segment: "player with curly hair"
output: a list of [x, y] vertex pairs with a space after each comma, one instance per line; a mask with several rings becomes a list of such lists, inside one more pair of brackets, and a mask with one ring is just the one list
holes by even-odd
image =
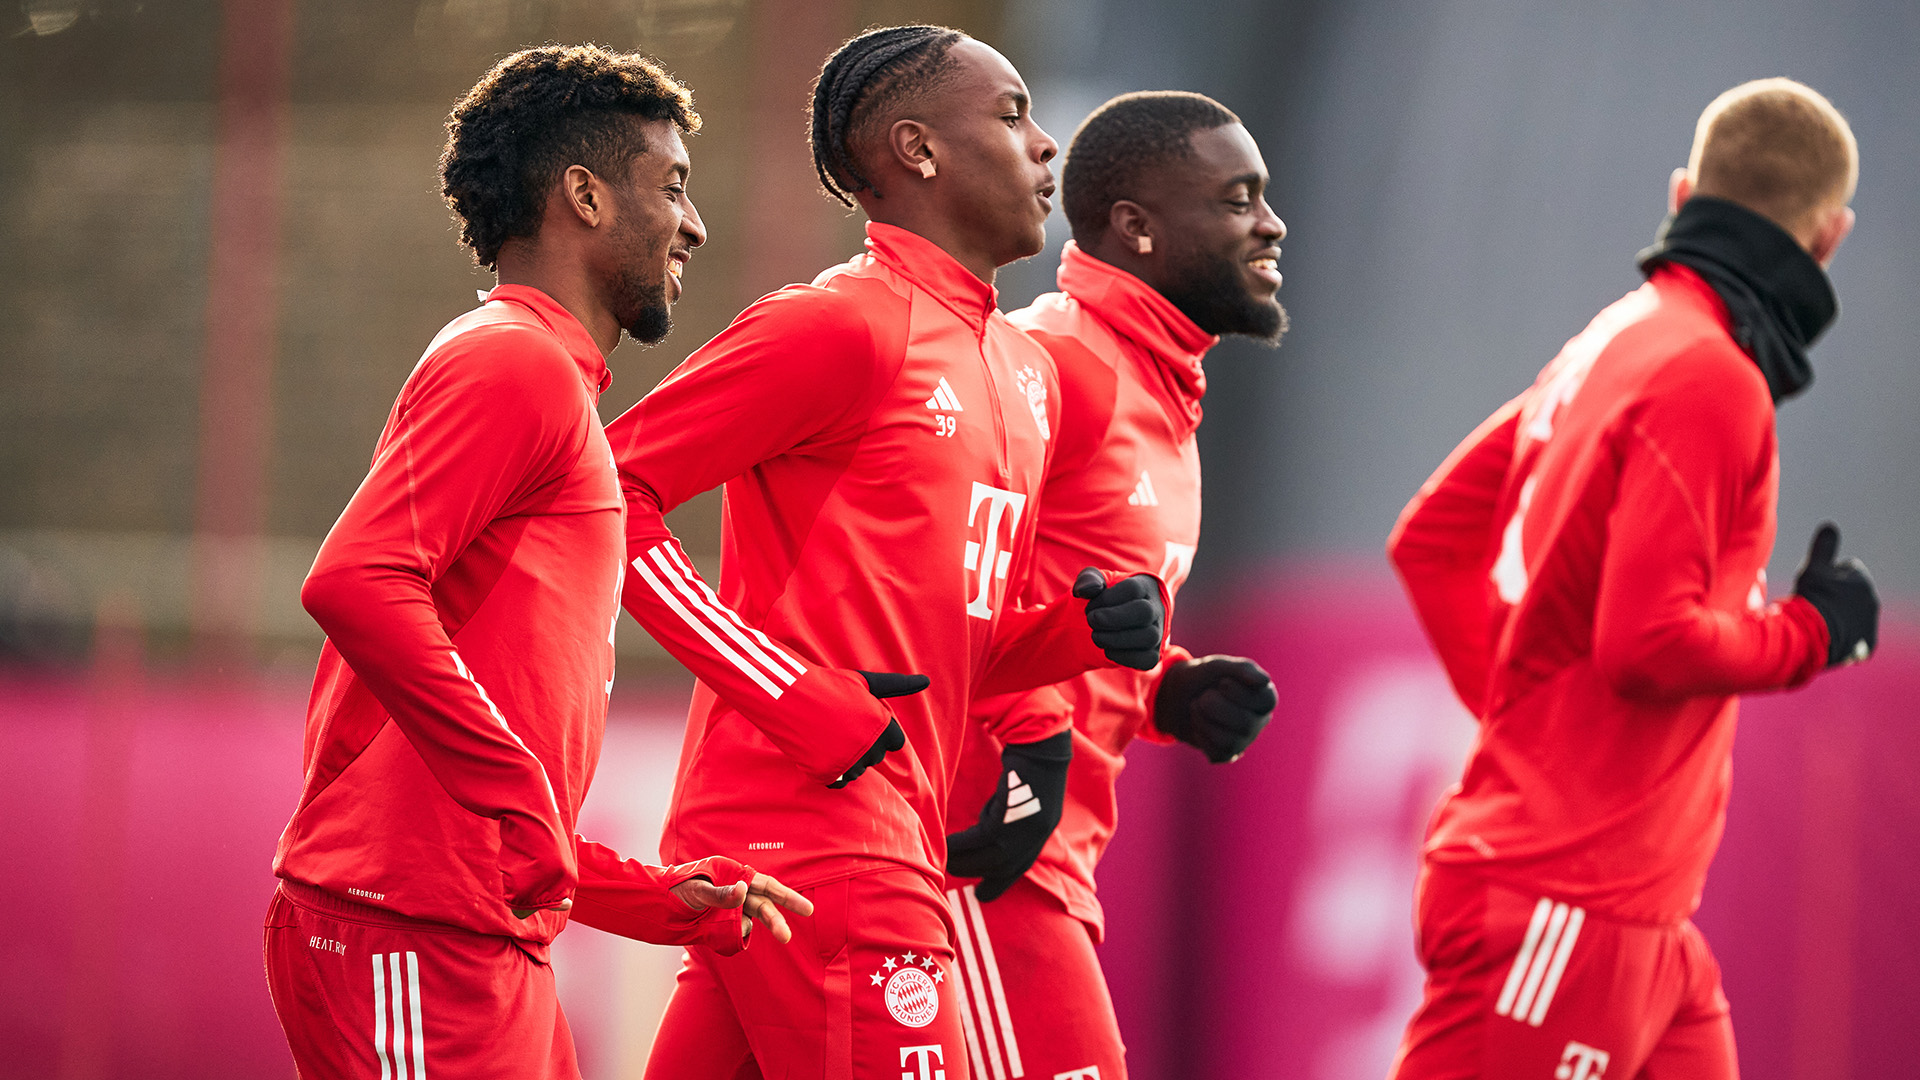
[[548, 945], [571, 918], [643, 940], [738, 952], [755, 917], [783, 942], [791, 935], [777, 906], [808, 915], [811, 903], [735, 860], [715, 857], [664, 869], [626, 860], [572, 831], [598, 756], [613, 673], [612, 634], [624, 565], [621, 491], [595, 407], [622, 331], [646, 343], [665, 336], [682, 266], [706, 234], [685, 189], [690, 165], [682, 138], [700, 125], [688, 92], [646, 57], [587, 46], [529, 49], [502, 60], [453, 110], [440, 172], [475, 261], [498, 272], [500, 285], [436, 336], [400, 391], [366, 477], [324, 542], [301, 596], [326, 635], [308, 714], [302, 795], [279, 844], [264, 946], [270, 990], [301, 1077], [569, 1079], [580, 1075], [548, 962]]

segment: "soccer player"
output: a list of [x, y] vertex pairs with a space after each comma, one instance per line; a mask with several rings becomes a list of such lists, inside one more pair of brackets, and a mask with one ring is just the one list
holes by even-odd
[[[1017, 607], [1061, 394], [1049, 356], [996, 310], [995, 268], [1042, 249], [1056, 143], [1033, 122], [1023, 80], [996, 50], [948, 28], [905, 26], [874, 30], [848, 41], [825, 62], [813, 98], [812, 144], [822, 185], [869, 216], [865, 254], [756, 302], [609, 429], [628, 501], [626, 608], [698, 677], [662, 851], [737, 853], [777, 872], [816, 904], [790, 948], [726, 957], [691, 947], [658, 1035], [647, 1075], [657, 1078], [759, 1076], [959, 1078], [967, 1075], [947, 908], [941, 893], [947, 791], [972, 696], [1049, 684], [1112, 661], [1150, 669], [1159, 659], [1165, 600], [1154, 577], [1085, 571], [1048, 606]], [[725, 484], [720, 591], [707, 587], [667, 528], [662, 515], [694, 494]], [[1038, 743], [1062, 729], [1016, 721], [998, 732], [1010, 744]]]
[[599, 753], [614, 662], [611, 638], [624, 559], [623, 500], [595, 400], [610, 380], [605, 359], [623, 330], [644, 343], [666, 335], [681, 268], [706, 234], [685, 189], [690, 164], [681, 137], [700, 125], [688, 92], [647, 58], [590, 47], [542, 47], [503, 59], [452, 111], [442, 184], [478, 264], [497, 270], [500, 285], [437, 335], [401, 390], [365, 479], [324, 542], [301, 599], [326, 634], [307, 719], [303, 793], [279, 844], [264, 943], [270, 990], [302, 1077], [577, 1078], [579, 1069], [548, 965], [548, 946], [570, 917], [648, 940], [737, 951], [743, 946], [742, 906], [783, 941], [790, 935], [776, 904], [806, 915], [809, 902], [729, 858], [662, 869], [627, 861], [571, 832]]
[[1852, 226], [1858, 149], [1846, 121], [1824, 97], [1795, 81], [1767, 78], [1719, 96], [1700, 117], [1688, 165], [1672, 178], [1671, 215], [1639, 261], [1648, 282], [1601, 312], [1542, 372], [1533, 386], [1495, 413], [1453, 453], [1402, 512], [1388, 551], [1460, 697], [1480, 720], [1480, 734], [1459, 785], [1444, 798], [1430, 823], [1417, 899], [1419, 955], [1428, 973], [1424, 999], [1406, 1031], [1392, 1074], [1401, 1080], [1479, 1077], [1732, 1079], [1738, 1072], [1728, 1005], [1711, 951], [1691, 920], [1724, 825], [1738, 694], [1799, 686], [1823, 670], [1868, 657], [1877, 641], [1878, 599], [1857, 559], [1836, 564], [1837, 530], [1821, 525], [1787, 600], [1769, 603], [1764, 571], [1774, 541], [1778, 473], [1774, 408], [1811, 381], [1806, 352], [1838, 312], [1825, 268]]
[[[1117, 96], [1088, 117], [1074, 136], [1063, 167], [1063, 199], [1073, 234], [1058, 267], [1059, 290], [1008, 316], [1045, 346], [1060, 369], [1063, 403], [1040, 513], [1030, 588], [1043, 596], [1064, 587], [1084, 564], [1154, 567], [1171, 592], [1184, 581], [1199, 543], [1202, 473], [1194, 434], [1201, 420], [1205, 353], [1226, 333], [1277, 344], [1286, 324], [1277, 265], [1285, 226], [1264, 200], [1269, 175], [1254, 140], [1231, 111], [1199, 93], [1147, 92]], [[951, 821], [979, 823], [949, 840], [949, 900], [959, 925], [973, 1045], [993, 1066], [975, 1075], [1122, 1079], [1125, 1051], [1095, 948], [1105, 930], [1093, 873], [1118, 820], [1115, 783], [1130, 741], [1189, 742], [1217, 764], [1237, 759], [1265, 726], [1277, 699], [1269, 675], [1254, 661], [1228, 656], [1197, 657], [1170, 645], [1163, 665], [1153, 670], [1103, 669], [1032, 694], [1003, 696], [975, 704], [988, 723], [971, 730], [948, 811]], [[1071, 719], [1071, 766], [1055, 788], [1042, 790], [1025, 748], [1002, 744], [988, 732], [1007, 724], [992, 717], [1030, 714]], [[1007, 803], [1000, 780], [1009, 773], [1034, 780], [1038, 804]]]

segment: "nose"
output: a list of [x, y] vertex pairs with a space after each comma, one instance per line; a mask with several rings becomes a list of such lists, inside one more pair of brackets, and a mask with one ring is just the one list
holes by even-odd
[[1058, 142], [1036, 124], [1033, 125], [1038, 137], [1032, 146], [1038, 162], [1044, 164], [1050, 161], [1057, 155], [1059, 149]]
[[1264, 198], [1260, 201], [1261, 219], [1258, 225], [1259, 235], [1268, 238], [1274, 243], [1284, 239], [1288, 232], [1286, 224], [1274, 212]]
[[707, 240], [707, 232], [698, 212], [691, 199], [683, 197], [685, 208], [679, 232], [687, 238], [689, 247], [699, 247]]

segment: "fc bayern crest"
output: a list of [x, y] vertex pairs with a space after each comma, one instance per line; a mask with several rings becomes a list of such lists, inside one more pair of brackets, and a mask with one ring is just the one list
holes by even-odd
[[931, 1024], [939, 1013], [939, 986], [944, 980], [944, 974], [933, 957], [909, 952], [899, 957], [889, 956], [884, 959], [882, 969], [872, 974], [871, 984], [883, 989], [884, 1000], [891, 1017], [909, 1028], [922, 1028]]
[[1050, 427], [1046, 412], [1047, 386], [1043, 377], [1030, 366], [1023, 367], [1016, 377], [1017, 386], [1024, 397], [1043, 440], [1050, 440]]

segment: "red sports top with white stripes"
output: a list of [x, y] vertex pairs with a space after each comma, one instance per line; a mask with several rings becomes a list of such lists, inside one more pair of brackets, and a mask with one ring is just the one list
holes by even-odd
[[1823, 668], [1828, 647], [1824, 621], [1804, 599], [1768, 604], [1763, 570], [1774, 542], [1778, 473], [1773, 404], [1759, 368], [1734, 344], [1723, 302], [1693, 271], [1669, 265], [1601, 313], [1544, 369], [1532, 387], [1493, 415], [1459, 446], [1403, 511], [1388, 552], [1462, 700], [1480, 719], [1480, 733], [1461, 781], [1434, 812], [1425, 856], [1629, 921], [1672, 924], [1693, 912], [1724, 824], [1738, 694], [1798, 685]]
[[[306, 608], [326, 633], [306, 722], [303, 793], [276, 852], [274, 873], [291, 882], [409, 918], [519, 938], [538, 954], [568, 918], [550, 910], [519, 920], [507, 909], [538, 907], [574, 895], [576, 917], [659, 943], [692, 941], [699, 920], [664, 889], [700, 871], [641, 867], [571, 833], [598, 758], [614, 669], [612, 637], [623, 557], [623, 505], [609, 447], [594, 405], [609, 380], [604, 358], [583, 326], [543, 292], [505, 284], [439, 333], [407, 380], [378, 442], [371, 469], [325, 540], [301, 594]], [[738, 947], [738, 920], [708, 918], [717, 944]]]
[[[1044, 596], [1067, 586], [1086, 564], [1156, 573], [1172, 594], [1187, 577], [1201, 525], [1201, 466], [1195, 437], [1205, 388], [1202, 357], [1217, 341], [1139, 278], [1086, 254], [1069, 241], [1056, 276], [1060, 288], [1008, 317], [1046, 347], [1060, 370], [1063, 401], [1056, 446], [1040, 511], [1029, 588]], [[1056, 896], [1100, 937], [1104, 919], [1095, 893], [1094, 870], [1119, 820], [1115, 786], [1127, 745], [1136, 737], [1167, 742], [1149, 718], [1161, 672], [1107, 667], [1035, 693], [998, 697], [975, 704], [977, 715], [1001, 718], [970, 732], [948, 813], [956, 823], [971, 823], [998, 784], [1000, 743], [987, 729], [1006, 726], [1009, 717], [1063, 715], [1071, 717], [1074, 747], [1063, 817], [1028, 877]], [[1189, 655], [1169, 647], [1161, 664]]]
[[[976, 693], [1043, 685], [1107, 662], [1089, 640], [1080, 601], [1013, 610], [1030, 556], [1033, 520], [1061, 395], [1049, 356], [996, 311], [994, 290], [929, 241], [898, 228], [870, 223], [865, 253], [815, 279], [762, 297], [609, 428], [628, 505], [626, 608], [698, 678], [661, 851], [732, 854], [801, 887], [904, 864], [938, 880], [946, 846], [943, 811], [970, 698]], [[695, 494], [725, 483], [720, 589], [701, 581], [662, 516]], [[891, 710], [906, 732], [907, 746], [843, 789], [828, 788], [883, 732]], [[882, 702], [872, 697], [857, 670], [921, 673], [932, 680], [927, 692]], [[1061, 730], [1056, 727], [1005, 733], [1026, 742]]]

